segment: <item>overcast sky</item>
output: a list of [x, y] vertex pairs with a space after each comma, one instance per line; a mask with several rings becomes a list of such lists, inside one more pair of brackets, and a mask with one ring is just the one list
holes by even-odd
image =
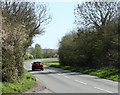
[[34, 41], [33, 39], [34, 43], [31, 45], [34, 47], [36, 43], [40, 44], [43, 50], [45, 48], [49, 49], [48, 48], [52, 49], [56, 49], [58, 48], [58, 44], [61, 39], [65, 34], [69, 32], [75, 28], [74, 19], [75, 19], [74, 16], [74, 9], [77, 4], [77, 2], [48, 2], [46, 3], [48, 6], [49, 9], [50, 7], [50, 12], [49, 12], [52, 16], [52, 20], [50, 24], [46, 26], [46, 32], [42, 35], [34, 37]]

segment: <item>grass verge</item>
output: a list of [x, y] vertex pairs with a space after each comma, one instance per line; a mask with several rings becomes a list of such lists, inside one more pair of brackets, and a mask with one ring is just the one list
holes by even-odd
[[34, 59], [29, 59], [23, 61], [26, 62], [24, 61], [36, 60], [40, 58], [38, 58]]
[[30, 59], [24, 60], [24, 62], [34, 60], [46, 59], [49, 60], [56, 60], [58, 58], [33, 58], [35, 59]]
[[82, 73], [85, 74], [87, 74], [97, 76], [101, 78], [110, 79], [110, 80], [119, 81], [120, 83], [119, 69], [114, 68], [110, 67], [95, 68], [85, 67], [80, 67], [66, 66], [61, 66], [59, 62], [59, 60], [55, 59], [57, 60], [48, 60], [42, 61], [43, 64], [51, 67], [61, 68], [67, 70], [69, 70]]
[[8, 82], [4, 82], [0, 83], [1, 85], [2, 83], [2, 95], [6, 94], [15, 93], [20, 93], [26, 91], [32, 87], [32, 86], [36, 84], [36, 78], [26, 70], [24, 70], [24, 73], [21, 78], [20, 78], [12, 83]]

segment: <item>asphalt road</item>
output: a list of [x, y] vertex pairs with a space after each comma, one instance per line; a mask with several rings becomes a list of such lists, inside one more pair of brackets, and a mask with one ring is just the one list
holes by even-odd
[[[118, 93], [118, 82], [116, 82], [109, 80], [99, 78], [95, 76], [91, 76], [89, 75], [83, 74], [76, 72], [71, 72], [68, 70], [64, 70], [57, 68], [50, 67], [44, 66], [44, 71], [32, 71], [31, 68], [32, 65], [30, 64], [34, 61], [37, 61], [35, 60], [30, 60], [32, 61], [28, 61], [24, 62], [24, 68], [28, 70], [30, 73], [36, 77], [37, 81], [39, 81], [44, 84], [47, 88], [43, 93], [109, 93], [111, 95], [119, 95], [114, 93]], [[41, 61], [46, 59], [40, 59], [42, 60], [38, 60]]]

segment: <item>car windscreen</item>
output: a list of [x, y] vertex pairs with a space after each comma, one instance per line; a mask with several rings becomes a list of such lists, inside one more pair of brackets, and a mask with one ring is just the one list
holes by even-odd
[[42, 62], [35, 62], [32, 64], [40, 64]]

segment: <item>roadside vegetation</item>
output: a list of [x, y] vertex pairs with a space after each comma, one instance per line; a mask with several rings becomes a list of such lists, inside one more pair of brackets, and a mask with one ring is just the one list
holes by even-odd
[[36, 78], [30, 74], [27, 70], [24, 70], [24, 72], [21, 77], [17, 80], [13, 82], [2, 82], [2, 94], [16, 93], [18, 93], [26, 91], [36, 84]]
[[[80, 73], [85, 73], [93, 75], [97, 75], [97, 76], [118, 81], [120, 78], [119, 74], [118, 74], [120, 66], [119, 57], [120, 52], [118, 46], [119, 48], [120, 44], [118, 40], [119, 35], [120, 36], [119, 30], [120, 25], [118, 22], [120, 21], [120, 17], [118, 17], [117, 12], [117, 2], [84, 2], [86, 3], [78, 4], [77, 4], [74, 11], [75, 19], [76, 26], [78, 27], [77, 30], [70, 31], [70, 33], [66, 34], [59, 43], [59, 48], [58, 50], [60, 65], [62, 68], [67, 69], [78, 71], [82, 72]], [[58, 67], [60, 67], [58, 65], [54, 65]], [[53, 65], [52, 65], [50, 66], [55, 66]]]
[[[50, 22], [51, 18], [49, 14], [48, 13], [46, 5], [44, 4], [39, 3], [39, 5], [38, 7], [35, 3], [25, 2], [10, 2], [4, 1], [6, 2], [2, 2], [2, 17], [3, 15], [2, 22], [3, 27], [2, 30], [2, 41], [3, 45], [2, 50], [2, 81], [11, 82], [15, 81], [16, 80], [20, 77], [21, 77], [24, 72], [24, 70], [23, 63], [26, 52], [29, 46], [31, 46], [33, 37], [44, 32], [45, 25], [43, 24], [47, 24]], [[36, 16], [36, 12], [37, 10], [37, 14]]]
[[[48, 9], [46, 5], [42, 3], [28, 2], [16, 2], [4, 1], [1, 3], [2, 11], [2, 17], [0, 17], [0, 18], [2, 22], [2, 27], [1, 31], [2, 31], [1, 39], [0, 39], [2, 43], [2, 77], [3, 93], [14, 93], [21, 92], [28, 89], [29, 88], [35, 83], [35, 78], [26, 71], [24, 69], [23, 64], [28, 47], [30, 47], [33, 42], [33, 37], [35, 37], [37, 35], [41, 35], [44, 31], [46, 25], [51, 21], [51, 17], [48, 12]], [[35, 46], [38, 47], [39, 47], [39, 45]], [[36, 13], [37, 11], [37, 15]], [[36, 56], [38, 56], [37, 54]]]
[[110, 80], [119, 81], [120, 83], [119, 69], [113, 68], [114, 67], [109, 67], [95, 68], [86, 67], [82, 67], [78, 66], [80, 67], [76, 66], [78, 67], [72, 66], [63, 66], [60, 64], [58, 59], [54, 59], [56, 60], [46, 60], [42, 61], [43, 64], [47, 66], [52, 67], [59, 68], [72, 71], [76, 72], [80, 72], [80, 73], [92, 75], [97, 76], [101, 78], [110, 79]]

